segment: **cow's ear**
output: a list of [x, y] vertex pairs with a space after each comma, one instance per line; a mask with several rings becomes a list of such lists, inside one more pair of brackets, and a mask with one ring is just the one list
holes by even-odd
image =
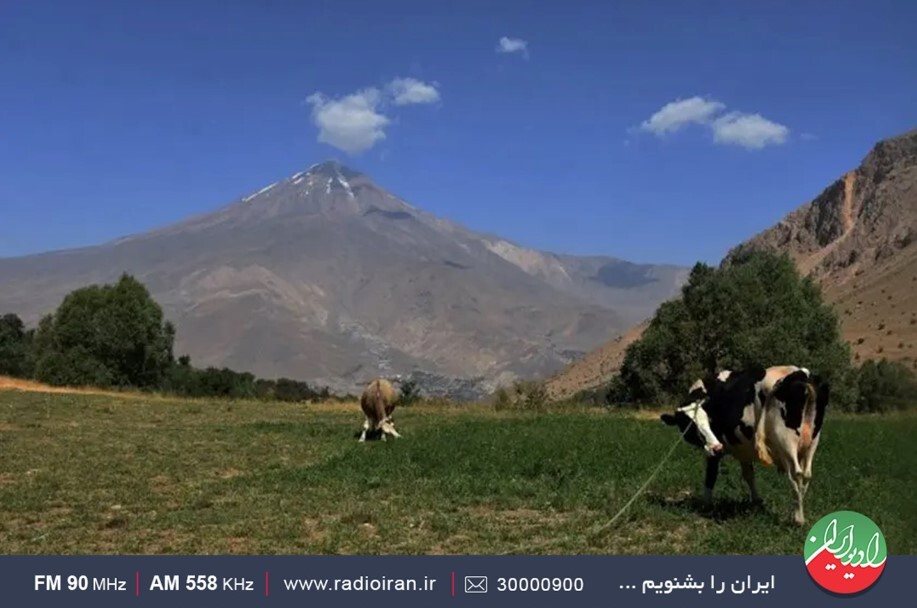
[[762, 381], [765, 377], [767, 373], [766, 368], [762, 365], [758, 363], [751, 363], [746, 367], [746, 371], [755, 383]]
[[702, 382], [706, 391], [707, 395], [711, 396], [715, 394], [719, 386], [720, 382], [716, 375], [711, 374], [706, 376], [702, 379]]
[[665, 424], [669, 426], [673, 426], [677, 424], [675, 416], [671, 414], [665, 413], [660, 416], [661, 421]]

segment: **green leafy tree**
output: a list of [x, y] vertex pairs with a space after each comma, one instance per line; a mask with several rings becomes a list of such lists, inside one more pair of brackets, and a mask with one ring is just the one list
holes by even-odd
[[245, 372], [237, 372], [227, 368], [219, 368], [209, 367], [201, 371], [197, 371], [200, 394], [194, 396], [231, 398], [240, 399], [249, 398], [255, 396], [255, 375]]
[[279, 401], [294, 402], [303, 402], [317, 397], [319, 395], [307, 383], [286, 378], [279, 378], [276, 383], [274, 398]]
[[856, 391], [855, 375], [851, 369], [849, 348], [841, 338], [839, 320], [832, 308], [823, 302], [819, 287], [810, 279], [801, 277], [789, 256], [750, 250], [738, 252], [729, 263], [715, 269], [700, 262], [694, 267], [679, 299], [663, 303], [641, 338], [628, 348], [620, 373], [609, 387], [608, 401], [615, 404], [632, 404], [668, 402], [681, 398], [694, 380], [703, 375], [723, 369], [739, 369], [755, 361], [764, 365], [793, 364], [808, 367], [832, 383], [833, 402], [848, 406], [854, 404]]
[[863, 412], [885, 412], [891, 410], [911, 408], [917, 406], [917, 375], [907, 366], [899, 362], [893, 362], [883, 359], [878, 362], [871, 360], [865, 361], [858, 371], [858, 389], [857, 410]]
[[402, 406], [409, 406], [414, 404], [419, 401], [421, 397], [420, 388], [417, 382], [413, 380], [406, 380], [401, 383], [398, 402]]
[[265, 379], [257, 379], [255, 382], [255, 398], [266, 401], [275, 399], [276, 381]]
[[27, 330], [21, 319], [16, 314], [7, 314], [0, 317], [0, 374], [18, 377], [30, 377], [32, 373], [32, 344], [34, 332]]
[[145, 286], [125, 273], [115, 285], [95, 285], [76, 290], [67, 296], [54, 314], [42, 319], [35, 336], [35, 377], [51, 384], [87, 385], [150, 388], [157, 388], [162, 385], [173, 363], [174, 326], [163, 318], [161, 307], [153, 300]]
[[163, 381], [161, 388], [164, 392], [181, 396], [196, 397], [204, 396], [200, 382], [200, 372], [192, 367], [190, 357], [184, 354], [175, 362], [170, 367]]

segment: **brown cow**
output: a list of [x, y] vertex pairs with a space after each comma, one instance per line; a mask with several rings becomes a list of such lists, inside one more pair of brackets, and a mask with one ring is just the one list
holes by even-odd
[[386, 440], [388, 434], [399, 439], [400, 435], [396, 430], [393, 423], [392, 414], [395, 408], [397, 394], [393, 386], [388, 380], [377, 378], [368, 384], [361, 397], [360, 403], [365, 419], [362, 432], [359, 439], [362, 443], [366, 440], [367, 434], [381, 432], [381, 439]]

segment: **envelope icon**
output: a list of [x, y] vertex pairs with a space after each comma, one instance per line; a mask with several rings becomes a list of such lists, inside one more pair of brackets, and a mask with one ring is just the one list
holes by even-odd
[[465, 576], [465, 593], [470, 594], [475, 593], [480, 594], [487, 593], [488, 589], [488, 576]]

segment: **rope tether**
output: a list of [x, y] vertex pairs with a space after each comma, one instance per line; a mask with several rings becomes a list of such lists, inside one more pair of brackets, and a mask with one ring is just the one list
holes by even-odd
[[[603, 533], [613, 526], [616, 522], [645, 490], [661, 470], [663, 466], [675, 450], [692, 425], [688, 425], [685, 429], [678, 437], [669, 450], [650, 475], [635, 493], [608, 522], [593, 528], [586, 536], [587, 540], [593, 538]], [[510, 555], [516, 553], [522, 552], [523, 548], [527, 552], [546, 547], [559, 541], [565, 541], [573, 539], [573, 535], [567, 535], [560, 538], [533, 544], [507, 552], [498, 554], [499, 555]], [[695, 413], [700, 406], [699, 402], [695, 407]]]

